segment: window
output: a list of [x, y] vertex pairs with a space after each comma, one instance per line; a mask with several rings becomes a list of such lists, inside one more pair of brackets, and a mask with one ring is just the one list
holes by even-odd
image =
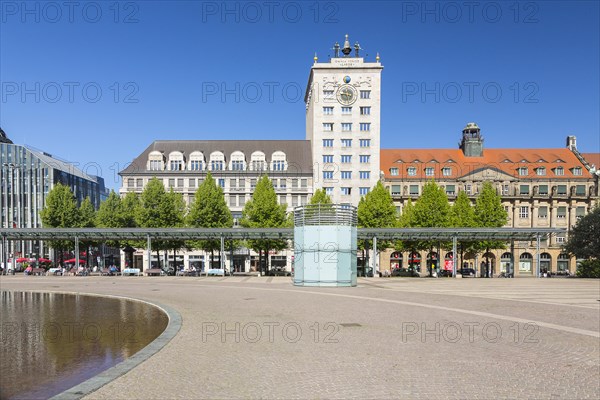
[[545, 176], [546, 174], [546, 168], [544, 167], [540, 167], [536, 169], [536, 174], [539, 176]]
[[333, 147], [333, 139], [323, 139], [323, 147]]
[[333, 179], [333, 171], [323, 171], [323, 179], [327, 180], [328, 179]]
[[183, 165], [183, 161], [181, 160], [171, 160], [169, 166], [170, 170], [173, 171], [182, 170]]
[[178, 178], [177, 181], [177, 187], [179, 188], [183, 188], [184, 186], [184, 179], [182, 178]]
[[298, 188], [298, 179], [292, 179], [292, 188]]
[[352, 172], [350, 171], [341, 171], [341, 178], [344, 179], [351, 179], [352, 177]]
[[237, 199], [235, 195], [230, 195], [229, 198], [229, 205], [233, 207], [237, 206]]
[[527, 206], [522, 206], [520, 207], [519, 216], [522, 220], [523, 219], [529, 218], [529, 207]]
[[342, 110], [342, 114], [345, 115], [350, 115], [352, 111], [352, 107], [342, 107], [341, 110]]
[[323, 123], [323, 131], [329, 132], [333, 131], [333, 123]]
[[410, 195], [418, 195], [419, 193], [419, 186], [417, 185], [410, 185], [409, 191]]
[[341, 139], [342, 147], [351, 147], [352, 145], [352, 139]]
[[332, 90], [323, 90], [324, 100], [333, 100], [334, 98], [334, 91]]
[[323, 107], [323, 114], [326, 115], [333, 115], [333, 109], [335, 108], [331, 107]]
[[300, 204], [302, 205], [306, 205], [307, 203], [307, 196], [305, 195], [301, 195], [300, 198]]
[[237, 184], [237, 180], [235, 179], [230, 179], [230, 183], [229, 187], [232, 188], [236, 188]]
[[370, 179], [370, 171], [360, 171], [359, 174], [360, 179]]
[[225, 179], [221, 178], [219, 179], [218, 180], [218, 184], [221, 188], [225, 188]]
[[538, 210], [538, 218], [541, 219], [547, 219], [548, 215], [548, 207], [546, 206], [540, 206]]
[[502, 187], [502, 195], [504, 196], [508, 196], [509, 194], [509, 185], [507, 184], [503, 184]]
[[196, 183], [196, 179], [194, 178], [190, 178], [188, 182], [188, 186], [191, 188], [195, 188]]
[[369, 193], [369, 189], [371, 188], [367, 187], [360, 187], [359, 190], [360, 195], [363, 196]]
[[539, 194], [542, 195], [548, 195], [548, 185], [540, 185], [539, 188]]
[[391, 194], [394, 195], [400, 195], [401, 193], [401, 185], [392, 185], [391, 188]]
[[363, 99], [370, 99], [370, 95], [371, 91], [367, 90], [361, 90], [360, 93], [360, 98]]
[[[565, 243], [565, 236], [559, 235], [556, 238], [556, 243], [559, 244]], [[559, 265], [560, 267], [560, 263], [559, 261]]]
[[212, 171], [219, 170], [223, 170], [223, 161], [218, 160], [215, 160], [211, 161], [211, 169]]
[[390, 168], [390, 175], [395, 176], [397, 176], [399, 173], [399, 169], [396, 167], [392, 167], [394, 168]]
[[360, 144], [360, 147], [365, 148], [370, 147], [370, 144], [371, 140], [369, 139], [361, 139], [359, 140]]
[[584, 196], [586, 193], [586, 186], [584, 185], [577, 185], [576, 188], [575, 194], [578, 196]]
[[161, 170], [162, 168], [162, 161], [158, 160], [150, 160], [150, 170]]
[[134, 179], [130, 178], [127, 181], [127, 187], [129, 188], [133, 188], [134, 186]]
[[333, 163], [333, 155], [323, 155], [323, 163]]
[[446, 194], [449, 195], [455, 195], [455, 185], [446, 185], [445, 190], [446, 188]]
[[519, 167], [518, 170], [518, 175], [521, 176], [527, 176], [528, 174], [528, 168], [526, 167]]
[[555, 168], [555, 175], [559, 176], [563, 176], [564, 174], [564, 168], [562, 167], [559, 167]]
[[190, 163], [190, 170], [202, 170], [203, 168], [203, 164], [201, 160], [191, 160]]
[[250, 181], [250, 188], [253, 189], [255, 188], [257, 183], [257, 179], [256, 178], [252, 178]]
[[465, 184], [464, 189], [465, 187], [465, 191], [467, 195], [471, 195], [472, 193], [472, 185], [470, 184]]
[[433, 176], [434, 174], [434, 168], [432, 167], [429, 167], [425, 168], [425, 175], [428, 176]]
[[[568, 254], [562, 253], [558, 255], [557, 260], [557, 270], [563, 272], [568, 270], [569, 268], [569, 258]], [[565, 239], [563, 235], [563, 237], [558, 236], [560, 237], [557, 237], [557, 243], [564, 243]], [[559, 238], [561, 239], [559, 242]]]
[[333, 187], [325, 187], [324, 190], [325, 188], [325, 193], [330, 196], [333, 195]]
[[301, 188], [307, 188], [307, 179], [301, 179]]
[[242, 207], [245, 205], [245, 195], [240, 195], [239, 198], [239, 206]]
[[371, 124], [369, 123], [360, 123], [360, 131], [367, 132], [365, 131], [370, 131], [370, 128]]
[[351, 163], [352, 157], [352, 155], [341, 155], [341, 162], [344, 163]]
[[343, 123], [341, 124], [342, 128], [343, 133], [344, 132], [348, 132], [352, 131], [352, 123]]
[[443, 169], [442, 167], [442, 172], [443, 176], [451, 176], [452, 172], [452, 169], [449, 167], [444, 167]]
[[565, 219], [566, 217], [566, 207], [564, 206], [559, 206], [557, 209], [557, 218], [560, 219]]
[[557, 194], [560, 195], [566, 195], [567, 193], [567, 186], [565, 185], [558, 185], [557, 188]]
[[169, 179], [168, 180], [168, 186], [171, 188], [175, 186], [175, 179], [173, 178]]
[[369, 163], [370, 161], [370, 155], [360, 155], [359, 158], [360, 163]]
[[367, 106], [363, 107], [360, 107], [360, 115], [370, 115], [371, 107]]
[[292, 207], [294, 207], [298, 206], [298, 200], [299, 196], [292, 196]]
[[585, 207], [581, 206], [577, 206], [579, 207], [576, 207], [576, 219], [578, 220], [585, 216]]
[[287, 196], [283, 195], [279, 197], [280, 203], [280, 204], [285, 205], [287, 205]]
[[286, 161], [280, 160], [276, 160], [272, 161], [272, 170], [275, 171], [285, 171], [286, 167]]
[[231, 169], [235, 171], [241, 171], [245, 169], [245, 162], [242, 160], [233, 160], [235, 161], [231, 161]]
[[351, 188], [349, 187], [342, 187], [341, 190], [341, 194], [344, 195], [350, 195], [351, 193]]
[[520, 185], [520, 195], [528, 195], [529, 193], [529, 185]]
[[577, 176], [581, 176], [582, 174], [582, 168], [580, 167], [575, 167], [573, 170], [573, 175]]
[[286, 189], [287, 185], [287, 179], [283, 178], [281, 179], [279, 179], [279, 187], [282, 189]]
[[416, 168], [414, 167], [409, 167], [408, 169], [407, 167], [407, 172], [408, 176], [416, 176]]
[[141, 178], [137, 178], [136, 181], [136, 187], [138, 188], [142, 188], [143, 186], [143, 179]]
[[239, 187], [240, 189], [244, 189], [245, 187], [245, 179], [241, 178], [240, 180], [239, 178]]

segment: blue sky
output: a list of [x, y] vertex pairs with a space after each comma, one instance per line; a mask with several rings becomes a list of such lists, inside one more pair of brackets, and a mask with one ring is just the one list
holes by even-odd
[[315, 51], [322, 62], [332, 55], [331, 46], [349, 33], [351, 42], [359, 41], [366, 58], [372, 60], [379, 51], [382, 64], [382, 148], [454, 148], [467, 121], [478, 122], [489, 148], [564, 147], [566, 135], [576, 134], [581, 152], [600, 152], [600, 54], [600, 9], [597, 1], [450, 2], [392, 1], [253, 2], [173, 1], [22, 2], [1, 0], [0, 5], [0, 125], [14, 142], [28, 144], [78, 164], [91, 173], [100, 172], [112, 189], [120, 186], [116, 173], [156, 139], [302, 139], [306, 136], [303, 94]]

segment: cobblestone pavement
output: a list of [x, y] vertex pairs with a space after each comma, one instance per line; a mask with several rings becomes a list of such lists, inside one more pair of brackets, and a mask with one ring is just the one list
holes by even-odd
[[88, 396], [92, 399], [161, 398], [386, 398], [469, 399], [514, 398], [556, 399], [600, 398], [600, 281], [572, 279], [440, 279], [380, 278], [360, 279], [357, 288], [302, 288], [292, 286], [290, 278], [240, 277], [8, 277], [0, 277], [0, 287], [5, 290], [69, 291], [119, 295], [160, 302], [178, 310], [183, 319], [182, 329], [163, 349], [142, 364]]

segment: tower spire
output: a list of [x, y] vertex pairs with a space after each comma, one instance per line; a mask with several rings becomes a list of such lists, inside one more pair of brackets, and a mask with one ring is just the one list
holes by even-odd
[[345, 38], [344, 46], [342, 49], [342, 53], [345, 55], [343, 56], [347, 56], [351, 53], [352, 49], [350, 45], [349, 39], [349, 35], [347, 34], [346, 33]]

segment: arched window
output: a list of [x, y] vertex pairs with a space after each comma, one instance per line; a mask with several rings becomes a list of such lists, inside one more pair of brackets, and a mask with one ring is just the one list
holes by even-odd
[[232, 153], [230, 157], [229, 170], [238, 171], [242, 171], [246, 169], [246, 162], [244, 153], [240, 151], [236, 151]]
[[150, 170], [155, 171], [159, 171], [164, 170], [165, 163], [164, 156], [160, 151], [153, 151], [149, 154], [148, 159], [147, 169]]
[[402, 268], [403, 266], [403, 256], [401, 252], [393, 252], [390, 256], [390, 268], [393, 269], [398, 268]]
[[210, 170], [213, 171], [219, 171], [224, 170], [225, 161], [225, 157], [223, 153], [219, 151], [216, 151], [210, 154]]
[[533, 273], [532, 266], [532, 262], [533, 258], [531, 254], [527, 252], [525, 252], [520, 255], [519, 262], [519, 273], [522, 274], [529, 274]]
[[415, 268], [419, 273], [421, 270], [421, 254], [415, 251], [410, 253], [408, 262], [410, 267]]
[[283, 171], [287, 170], [287, 163], [286, 154], [281, 151], [277, 151], [272, 154], [271, 159], [271, 170], [274, 171]]
[[251, 154], [251, 162], [250, 169], [254, 171], [262, 171], [266, 170], [267, 165], [266, 164], [266, 158], [264, 153], [260, 151], [257, 151]]
[[551, 270], [551, 255], [545, 252], [540, 254], [540, 270], [542, 273], [546, 271], [547, 272]]
[[169, 154], [169, 161], [168, 165], [170, 171], [179, 171], [184, 169], [185, 163], [184, 157], [182, 152], [178, 151], [174, 151]]
[[202, 152], [198, 151], [194, 151], [189, 155], [188, 170], [195, 171], [201, 171], [205, 169], [205, 160], [204, 155]]
[[559, 272], [563, 272], [563, 273], [569, 270], [570, 259], [569, 255], [565, 253], [562, 253], [558, 255], [557, 260], [557, 271]]
[[500, 263], [501, 261], [501, 272], [508, 273], [512, 273], [511, 262], [512, 264], [512, 254], [509, 252], [504, 252], [501, 256]]

